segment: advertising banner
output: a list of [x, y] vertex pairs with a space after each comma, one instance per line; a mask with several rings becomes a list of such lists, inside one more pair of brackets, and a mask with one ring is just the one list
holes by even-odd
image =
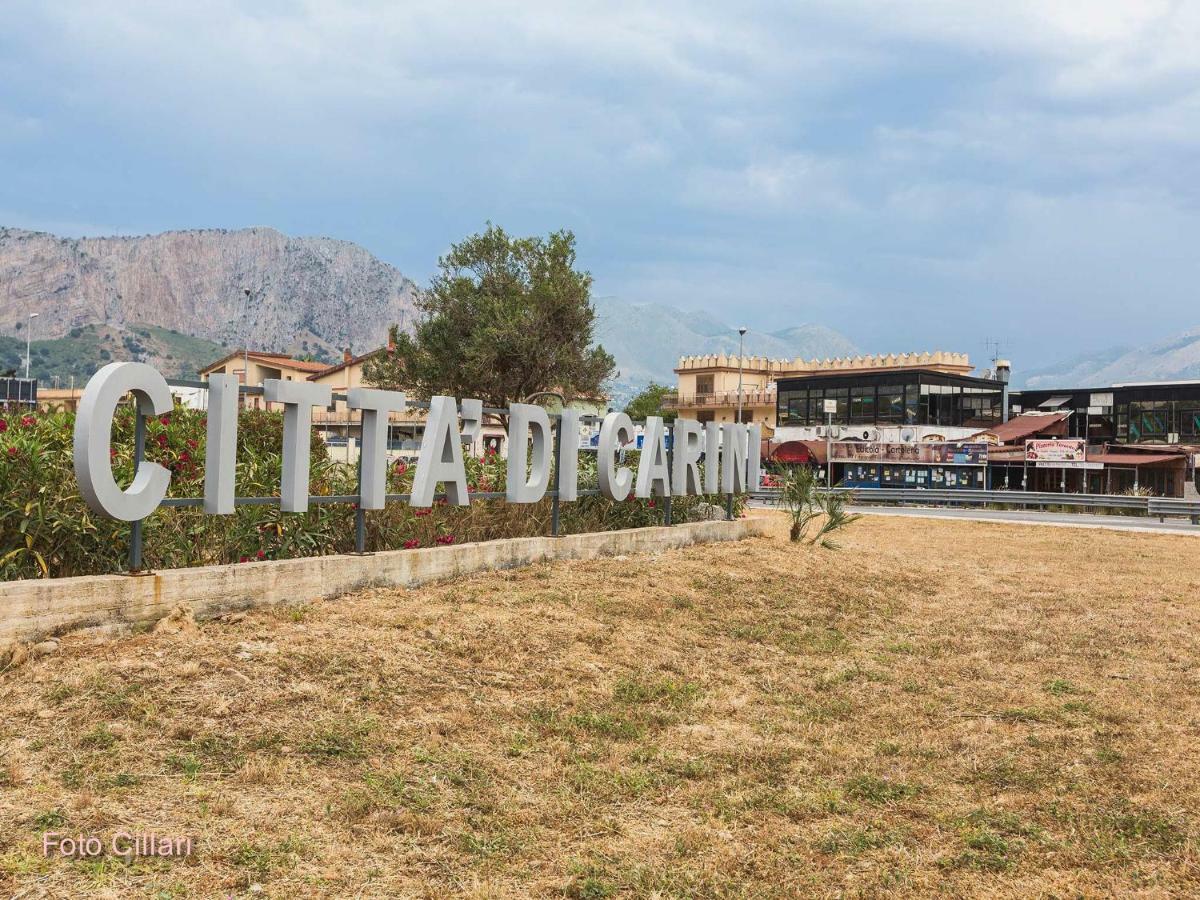
[[832, 446], [832, 457], [834, 461], [848, 462], [886, 462], [943, 465], [986, 465], [988, 458], [988, 445], [984, 443], [923, 443], [835, 442]]
[[1061, 439], [1057, 440], [1037, 439], [1028, 439], [1025, 443], [1026, 450], [1025, 457], [1027, 461], [1039, 463], [1060, 463], [1064, 462], [1079, 463], [1086, 461], [1086, 441], [1082, 439]]

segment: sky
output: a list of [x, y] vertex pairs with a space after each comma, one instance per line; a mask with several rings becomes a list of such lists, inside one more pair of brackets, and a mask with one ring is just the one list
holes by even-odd
[[571, 228], [597, 294], [709, 311], [723, 321], [767, 331], [813, 321], [840, 330], [868, 352], [956, 349], [983, 363], [990, 338], [1021, 368], [1042, 367], [1097, 348], [1161, 339], [1200, 325], [1200, 0], [940, 0], [753, 3], [347, 2], [7, 2], [0, 4], [0, 224], [70, 235], [136, 234], [183, 228], [264, 226], [355, 241], [421, 283], [450, 244], [492, 222], [521, 235]]

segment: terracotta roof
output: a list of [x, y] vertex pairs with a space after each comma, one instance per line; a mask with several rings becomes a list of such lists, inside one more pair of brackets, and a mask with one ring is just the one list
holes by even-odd
[[253, 359], [280, 366], [286, 366], [296, 370], [310, 372], [319, 372], [329, 368], [328, 364], [322, 362], [301, 360], [284, 353], [273, 353], [269, 352], [237, 350], [202, 368], [200, 372], [206, 372], [219, 366], [232, 359], [248, 356]]
[[1013, 443], [1038, 434], [1068, 418], [1070, 412], [1059, 412], [1048, 415], [1028, 414], [1022, 414], [1012, 418], [1008, 422], [999, 424], [978, 433], [975, 437], [986, 434], [995, 436], [999, 443], [1004, 444]]
[[322, 365], [321, 369], [308, 377], [308, 380], [314, 380], [315, 378], [333, 374], [347, 367], [363, 362], [369, 358], [383, 352], [386, 348], [380, 347], [366, 353], [341, 362], [331, 366]]
[[1185, 460], [1185, 455], [1177, 453], [1145, 453], [1133, 452], [1106, 451], [1097, 453], [1088, 453], [1087, 462], [1098, 462], [1107, 465], [1130, 465], [1137, 466]]

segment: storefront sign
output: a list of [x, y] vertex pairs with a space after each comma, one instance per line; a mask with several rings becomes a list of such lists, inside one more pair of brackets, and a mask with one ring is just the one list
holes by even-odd
[[[757, 485], [760, 477], [761, 427], [680, 419], [668, 430], [661, 417], [647, 418], [637, 471], [619, 464], [616, 451], [634, 444], [635, 427], [626, 413], [609, 413], [603, 420], [597, 442], [599, 491], [610, 500], [651, 496], [739, 493]], [[148, 364], [126, 362], [107, 364], [91, 378], [81, 397], [74, 428], [74, 468], [83, 498], [94, 512], [112, 518], [131, 522], [150, 515], [166, 497], [172, 473], [153, 461], [142, 460], [131, 484], [122, 490], [114, 478], [111, 461], [111, 435], [114, 413], [127, 394], [132, 394], [140, 417], [161, 416], [173, 411], [173, 399], [165, 378]], [[549, 491], [553, 465], [557, 463], [559, 500], [578, 499], [578, 440], [559, 440], [556, 460], [551, 419], [543, 407], [515, 403], [510, 406], [506, 500], [513, 503], [536, 503]], [[440, 484], [450, 504], [465, 506], [470, 503], [463, 453], [463, 436], [478, 432], [483, 406], [480, 400], [431, 397], [409, 502], [413, 507], [430, 507]], [[271, 379], [263, 382], [264, 400], [284, 406], [280, 509], [288, 513], [308, 510], [310, 436], [313, 407], [328, 407], [334, 398], [328, 385]], [[203, 511], [224, 516], [234, 512], [239, 393], [237, 376], [216, 373], [209, 380]], [[351, 388], [345, 396], [348, 408], [360, 411], [362, 430], [360, 507], [380, 510], [386, 503], [387, 465], [387, 425], [389, 414], [409, 408], [405, 393], [373, 388]], [[569, 409], [562, 412], [557, 431], [572, 435], [578, 433], [580, 413]], [[667, 433], [672, 437], [673, 453], [667, 454]], [[701, 456], [705, 461], [701, 484]]]
[[1058, 440], [1036, 439], [1030, 439], [1025, 442], [1025, 457], [1026, 461], [1041, 463], [1083, 462], [1086, 458], [1086, 441], [1082, 439], [1062, 439]]
[[910, 463], [941, 465], [986, 465], [988, 458], [988, 444], [978, 442], [962, 443], [892, 443], [870, 442], [835, 442], [832, 446], [832, 459], [836, 462], [852, 461]]

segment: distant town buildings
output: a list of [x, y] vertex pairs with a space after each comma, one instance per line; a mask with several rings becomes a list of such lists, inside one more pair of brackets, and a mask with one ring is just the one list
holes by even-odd
[[[676, 368], [677, 390], [666, 398], [666, 406], [703, 421], [732, 422], [737, 418], [740, 372], [742, 420], [763, 426], [765, 460], [776, 465], [808, 464], [832, 472], [833, 482], [855, 487], [996, 488], [1097, 493], [1143, 492], [1176, 497], [1193, 494], [1200, 460], [1200, 381], [1128, 385], [1086, 389], [1009, 392], [1009, 363], [1000, 359], [983, 375], [976, 374], [966, 354], [939, 351], [805, 361], [717, 355], [683, 357]], [[1028, 441], [1057, 441], [1058, 458], [1032, 458]]]

